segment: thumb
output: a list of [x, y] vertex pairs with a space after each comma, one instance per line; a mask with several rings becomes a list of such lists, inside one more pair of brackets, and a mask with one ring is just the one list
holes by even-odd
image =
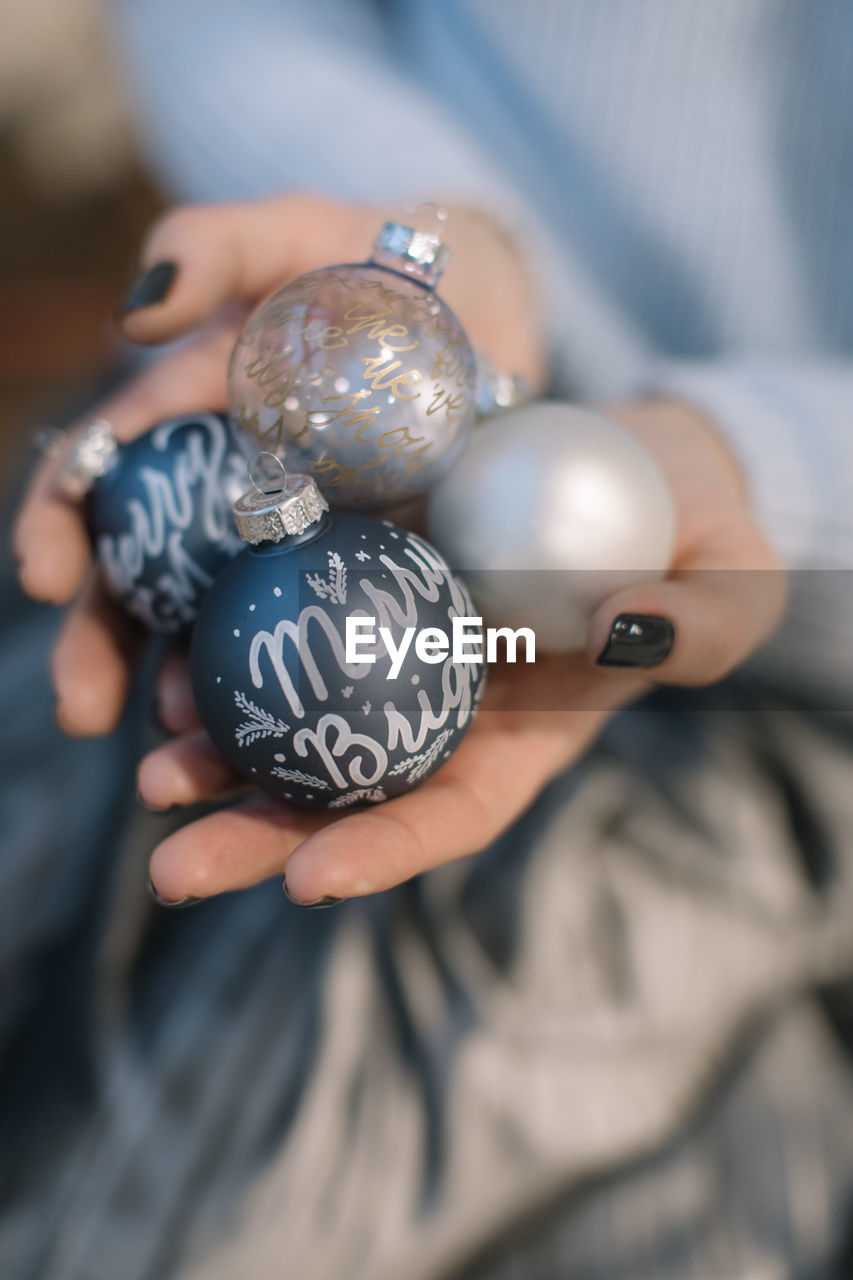
[[688, 557], [666, 581], [637, 585], [613, 594], [597, 608], [588, 627], [586, 651], [600, 668], [648, 668], [646, 675], [655, 682], [694, 686], [716, 682], [742, 663], [771, 633], [783, 614], [786, 596], [786, 576], [776, 556], [745, 514], [742, 525], [725, 544]]
[[158, 221], [148, 235], [141, 256], [141, 272], [129, 293], [119, 323], [125, 336], [137, 343], [160, 343], [179, 337], [206, 322], [226, 302], [234, 298], [254, 300], [297, 274], [328, 264], [329, 260], [364, 260], [376, 228], [376, 211], [301, 194], [280, 196], [243, 204], [230, 204], [177, 208]]

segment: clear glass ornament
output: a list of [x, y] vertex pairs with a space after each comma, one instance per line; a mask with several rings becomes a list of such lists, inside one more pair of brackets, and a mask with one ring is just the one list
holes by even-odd
[[465, 332], [453, 313], [433, 290], [450, 254], [440, 237], [396, 223], [385, 223], [368, 263], [331, 266], [300, 276], [269, 296], [251, 315], [234, 349], [229, 368], [229, 407], [238, 438], [248, 454], [267, 449], [293, 469], [310, 474], [334, 506], [369, 509], [394, 505], [422, 494], [455, 463], [476, 414], [477, 365]]

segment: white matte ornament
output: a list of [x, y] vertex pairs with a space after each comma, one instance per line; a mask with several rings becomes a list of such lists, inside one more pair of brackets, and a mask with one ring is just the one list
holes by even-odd
[[583, 649], [590, 616], [600, 602], [624, 587], [665, 576], [673, 556], [675, 517], [669, 486], [655, 459], [633, 435], [597, 412], [554, 402], [526, 406], [486, 422], [475, 430], [461, 459], [429, 495], [428, 536], [454, 569], [463, 572], [477, 607], [489, 624], [533, 628], [538, 652], [563, 653]]

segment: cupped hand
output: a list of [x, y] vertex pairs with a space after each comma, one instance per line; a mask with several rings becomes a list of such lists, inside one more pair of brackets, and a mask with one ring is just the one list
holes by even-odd
[[[784, 606], [784, 575], [753, 522], [737, 469], [711, 427], [687, 407], [672, 403], [647, 403], [607, 409], [652, 450], [668, 477], [677, 503], [678, 532], [674, 571], [667, 581], [623, 591], [600, 606], [590, 622], [586, 653], [492, 672], [484, 705], [466, 740], [447, 764], [422, 787], [402, 797], [341, 819], [297, 810], [256, 796], [190, 824], [165, 841], [152, 855], [152, 878], [163, 898], [205, 897], [286, 872], [289, 893], [300, 902], [372, 893], [433, 866], [480, 850], [526, 808], [548, 781], [578, 758], [617, 709], [659, 680], [693, 685], [716, 680], [743, 660], [772, 629]], [[252, 204], [176, 210], [155, 227], [142, 254], [143, 271], [171, 263], [153, 274], [158, 288], [137, 287], [121, 328], [133, 342], [156, 343], [190, 335], [184, 345], [92, 412], [111, 420], [120, 439], [131, 439], [162, 418], [200, 408], [225, 408], [227, 358], [249, 309], [271, 289], [304, 271], [337, 261], [363, 260], [384, 213], [302, 196], [285, 196]], [[106, 597], [92, 566], [80, 511], [56, 492], [57, 457], [41, 464], [23, 504], [14, 533], [24, 589], [37, 598], [64, 603], [76, 595], [52, 661], [60, 722], [70, 733], [107, 733], [121, 714], [140, 633]], [[477, 212], [453, 211], [445, 236], [456, 252], [441, 287], [473, 341], [498, 364], [541, 386], [543, 372], [536, 300], [523, 266], [503, 233]], [[236, 782], [197, 723], [183, 656], [173, 652], [159, 675], [160, 716], [177, 737], [141, 762], [140, 794], [155, 809], [230, 794]], [[676, 642], [654, 668], [616, 670], [596, 665], [618, 618], [628, 615], [667, 619]]]
[[[164, 418], [201, 409], [225, 410], [227, 360], [250, 309], [271, 290], [303, 272], [337, 262], [365, 261], [382, 220], [405, 213], [337, 203], [306, 195], [284, 195], [251, 203], [175, 209], [155, 225], [143, 248], [140, 276], [129, 297], [119, 326], [130, 341], [152, 345], [185, 337], [187, 341], [92, 411], [91, 417], [107, 418], [120, 440], [130, 440]], [[145, 638], [107, 596], [91, 563], [90, 546], [79, 507], [60, 494], [56, 481], [63, 450], [40, 464], [22, 504], [13, 534], [22, 588], [35, 599], [64, 604], [74, 599], [54, 652], [52, 664], [59, 722], [68, 733], [82, 736], [108, 733], [117, 723], [125, 703], [135, 660]], [[536, 387], [544, 379], [537, 306], [530, 280], [513, 245], [489, 219], [471, 210], [451, 210], [444, 235], [454, 254], [440, 286], [442, 295], [458, 314], [475, 347], [490, 356], [499, 368], [522, 374]], [[173, 658], [159, 681], [162, 720], [173, 732], [189, 727], [194, 718], [179, 677], [180, 659]]]
[[[664, 469], [676, 500], [677, 538], [673, 571], [665, 581], [638, 585], [616, 593], [598, 607], [590, 621], [585, 653], [490, 670], [483, 706], [462, 746], [430, 780], [406, 795], [345, 817], [312, 813], [255, 796], [182, 828], [162, 843], [151, 858], [152, 880], [163, 899], [201, 898], [250, 885], [274, 875], [285, 875], [289, 896], [305, 905], [373, 893], [390, 887], [422, 871], [481, 850], [523, 812], [553, 777], [577, 760], [617, 710], [660, 681], [693, 686], [718, 680], [743, 661], [769, 634], [781, 615], [785, 598], [785, 574], [753, 521], [738, 469], [710, 425], [688, 407], [672, 401], [611, 406], [606, 411], [644, 442]], [[198, 725], [146, 757], [139, 769], [139, 793], [154, 808], [164, 808], [228, 794], [238, 784]], [[614, 645], [626, 620], [639, 617], [675, 639], [670, 648]], [[656, 665], [607, 666], [614, 657]], [[175, 671], [176, 687], [187, 676]]]

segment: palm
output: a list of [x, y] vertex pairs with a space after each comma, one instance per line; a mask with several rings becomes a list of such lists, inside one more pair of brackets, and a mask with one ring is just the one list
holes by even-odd
[[[373, 892], [449, 859], [480, 850], [529, 803], [553, 775], [579, 756], [615, 709], [643, 691], [649, 678], [696, 684], [715, 679], [743, 659], [770, 630], [780, 614], [785, 591], [775, 559], [751, 520], [734, 465], [705, 422], [682, 405], [638, 404], [612, 409], [612, 415], [644, 441], [663, 467], [675, 496], [679, 529], [673, 575], [666, 582], [630, 588], [602, 603], [591, 618], [585, 654], [492, 672], [485, 704], [457, 754], [422, 787], [380, 806], [336, 820], [255, 797], [189, 825], [161, 845], [152, 858], [152, 875], [165, 897], [202, 896], [254, 883], [287, 867], [288, 888], [301, 900]], [[158, 420], [200, 408], [225, 408], [227, 359], [250, 306], [284, 280], [329, 262], [362, 260], [377, 223], [377, 211], [292, 195], [246, 204], [174, 211], [153, 230], [144, 257], [149, 264], [177, 259], [181, 269], [165, 303], [127, 315], [123, 333], [133, 341], [153, 344], [195, 333], [192, 341], [159, 362], [98, 410], [129, 440]], [[78, 592], [53, 657], [58, 717], [68, 731], [82, 736], [110, 731], [121, 714], [141, 637], [105, 595], [91, 566], [89, 544], [81, 514], [55, 493], [55, 462], [46, 462], [37, 474], [19, 514], [15, 535], [23, 587], [34, 597], [64, 603]], [[534, 290], [519, 255], [487, 218], [475, 212], [457, 211], [448, 224], [454, 256], [441, 288], [479, 350], [539, 388], [544, 378], [539, 315]], [[176, 737], [140, 765], [140, 793], [158, 808], [212, 798], [236, 784], [197, 722], [182, 656], [173, 651], [164, 665], [159, 682], [161, 717]], [[594, 666], [615, 615], [623, 610], [662, 614], [674, 621], [678, 642], [661, 669], [645, 675], [603, 672]]]

